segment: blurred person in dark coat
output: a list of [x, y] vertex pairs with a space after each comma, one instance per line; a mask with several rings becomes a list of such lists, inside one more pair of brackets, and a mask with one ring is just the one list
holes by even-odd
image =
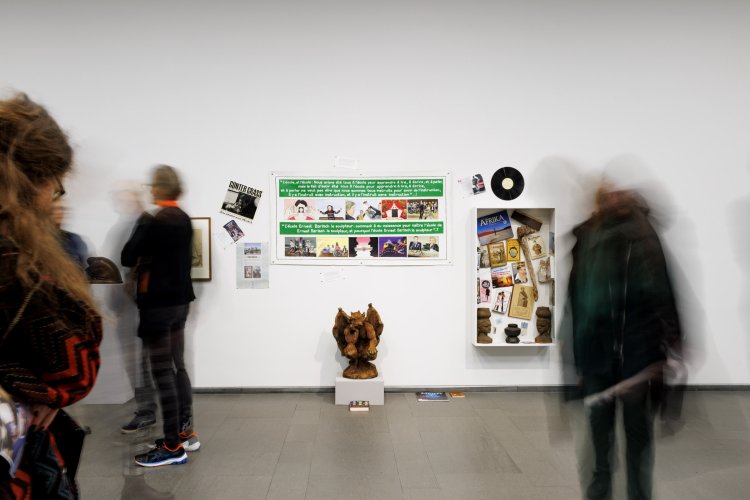
[[134, 457], [137, 464], [146, 467], [185, 463], [187, 459], [186, 451], [196, 451], [201, 445], [193, 429], [192, 390], [184, 359], [184, 330], [190, 303], [195, 299], [191, 278], [193, 231], [190, 218], [179, 206], [177, 200], [182, 193], [182, 184], [176, 171], [171, 166], [161, 165], [153, 169], [151, 191], [154, 203], [158, 207], [155, 213], [144, 212], [138, 220], [132, 235], [122, 250], [121, 262], [124, 267], [136, 267], [136, 290], [140, 321], [138, 334], [147, 350], [151, 366], [152, 375], [158, 389], [163, 420], [164, 438], [157, 440], [152, 451]]
[[596, 194], [596, 210], [592, 216], [573, 230], [576, 241], [569, 284], [569, 305], [572, 316], [572, 345], [575, 365], [589, 412], [589, 421], [594, 452], [594, 476], [588, 480], [586, 494], [589, 499], [611, 498], [612, 457], [616, 404], [619, 399], [622, 408], [626, 443], [627, 488], [629, 499], [650, 499], [652, 495], [652, 479], [654, 458], [653, 439], [653, 422], [657, 403], [664, 393], [661, 381], [668, 357], [679, 349], [681, 335], [674, 296], [661, 243], [649, 220], [647, 204], [633, 191], [615, 191], [603, 184]]

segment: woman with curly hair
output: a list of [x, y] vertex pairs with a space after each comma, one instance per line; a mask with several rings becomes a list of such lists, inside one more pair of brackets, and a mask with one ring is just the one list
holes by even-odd
[[30, 427], [17, 469], [13, 468], [7, 459], [0, 459], [0, 498], [76, 498], [75, 482], [64, 473], [66, 467], [54, 436], [49, 430], [60, 409], [84, 398], [92, 389], [98, 370], [102, 325], [83, 273], [64, 251], [52, 215], [53, 203], [64, 194], [63, 179], [71, 169], [73, 154], [65, 134], [43, 107], [21, 94], [0, 102], [0, 397], [29, 410]]

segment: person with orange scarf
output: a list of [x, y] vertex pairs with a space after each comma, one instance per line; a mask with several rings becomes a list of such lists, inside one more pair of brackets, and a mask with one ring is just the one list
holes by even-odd
[[136, 268], [136, 298], [140, 319], [138, 334], [147, 350], [153, 377], [158, 389], [163, 420], [164, 438], [157, 440], [151, 451], [135, 457], [135, 463], [145, 467], [187, 463], [187, 451], [197, 450], [201, 445], [193, 429], [192, 389], [184, 360], [184, 329], [189, 310], [189, 304], [195, 299], [190, 274], [191, 267], [193, 230], [190, 218], [179, 206], [177, 200], [182, 193], [182, 185], [176, 170], [166, 164], [155, 167], [152, 175], [151, 192], [157, 210], [153, 213], [144, 212], [138, 220], [132, 235], [122, 250], [121, 261], [123, 266]]

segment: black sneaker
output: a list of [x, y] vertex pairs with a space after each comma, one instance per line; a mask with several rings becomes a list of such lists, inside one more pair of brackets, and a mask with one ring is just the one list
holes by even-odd
[[124, 434], [128, 434], [133, 433], [141, 429], [152, 427], [156, 425], [156, 421], [154, 413], [150, 412], [139, 411], [135, 413], [135, 417], [127, 424], [121, 427], [121, 432]]
[[162, 441], [158, 447], [146, 453], [135, 456], [135, 463], [144, 467], [155, 467], [173, 464], [185, 464], [188, 460], [188, 456], [182, 444], [178, 444], [177, 448], [173, 450], [168, 448]]

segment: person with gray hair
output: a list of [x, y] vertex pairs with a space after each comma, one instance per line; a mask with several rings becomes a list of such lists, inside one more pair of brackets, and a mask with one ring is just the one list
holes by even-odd
[[192, 423], [192, 387], [184, 364], [184, 330], [190, 304], [195, 298], [190, 277], [193, 233], [190, 217], [178, 206], [177, 200], [182, 193], [182, 185], [176, 170], [166, 165], [159, 165], [152, 172], [151, 194], [158, 209], [153, 215], [146, 212], [139, 217], [132, 235], [122, 250], [121, 261], [123, 266], [136, 268], [136, 298], [140, 319], [138, 334], [147, 350], [153, 378], [157, 386], [161, 405], [164, 433], [164, 438], [157, 440], [152, 451], [135, 456], [135, 463], [145, 467], [187, 463], [187, 451], [195, 451], [201, 446]]

